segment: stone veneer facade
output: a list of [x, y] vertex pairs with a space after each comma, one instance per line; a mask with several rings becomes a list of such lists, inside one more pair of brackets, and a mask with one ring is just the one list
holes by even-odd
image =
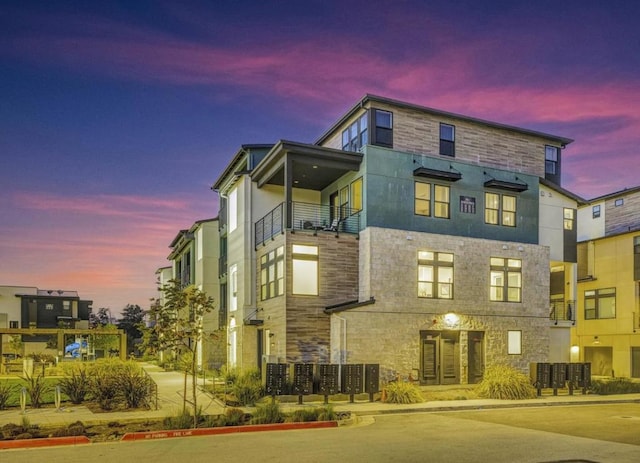
[[[467, 383], [467, 336], [470, 331], [484, 332], [484, 365], [506, 363], [527, 372], [530, 362], [547, 361], [549, 345], [548, 300], [549, 288], [549, 249], [543, 246], [377, 228], [369, 227], [360, 234], [360, 302], [374, 297], [376, 303], [335, 313], [332, 320], [332, 360], [350, 363], [377, 363], [381, 365], [381, 372], [395, 371], [405, 376], [420, 368], [421, 331], [459, 331], [460, 383]], [[419, 249], [454, 253], [454, 295], [452, 300], [417, 298], [417, 256]], [[522, 303], [489, 302], [489, 277], [491, 256], [522, 259]], [[522, 331], [522, 355], [507, 354], [507, 334], [509, 330]], [[452, 311], [459, 316], [459, 322], [454, 325], [447, 324], [444, 315]]]
[[[560, 147], [560, 143], [553, 139], [514, 130], [454, 117], [399, 106], [387, 105], [373, 101], [364, 106], [393, 112], [393, 150], [420, 154], [439, 155], [440, 134], [440, 123], [455, 125], [455, 160], [517, 172], [525, 173], [545, 178], [545, 145]], [[324, 141], [323, 146], [342, 150], [342, 138], [341, 131], [363, 113], [359, 113]]]
[[[260, 260], [261, 256], [280, 246], [285, 246], [285, 295], [258, 302], [257, 306], [261, 308], [258, 318], [265, 320], [262, 328], [273, 334], [271, 354], [277, 357], [279, 361], [291, 363], [316, 363], [329, 362], [330, 326], [330, 316], [323, 311], [328, 306], [355, 300], [358, 296], [358, 260], [359, 248], [358, 235], [342, 233], [337, 236], [334, 232], [319, 231], [315, 233], [304, 230], [296, 230], [279, 236], [267, 246], [256, 251], [257, 279], [256, 294], [260, 295]], [[319, 296], [304, 296], [292, 294], [292, 244], [318, 246]]]

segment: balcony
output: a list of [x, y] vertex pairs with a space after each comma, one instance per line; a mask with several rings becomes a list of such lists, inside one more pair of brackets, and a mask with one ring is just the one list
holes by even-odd
[[549, 316], [550, 320], [554, 322], [554, 325], [558, 325], [560, 321], [561, 322], [571, 322], [572, 325], [575, 325], [576, 317], [576, 305], [574, 300], [566, 301], [562, 299], [556, 300], [550, 300], [550, 314]]
[[255, 244], [256, 248], [274, 236], [287, 230], [301, 230], [310, 231], [314, 233], [346, 233], [357, 234], [361, 229], [361, 212], [345, 207], [333, 207], [326, 205], [296, 202], [286, 203], [284, 201], [255, 223]]

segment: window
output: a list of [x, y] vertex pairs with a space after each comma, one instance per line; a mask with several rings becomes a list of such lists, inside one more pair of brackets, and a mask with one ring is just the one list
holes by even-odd
[[[416, 215], [433, 216], [439, 218], [450, 218], [450, 187], [441, 185], [433, 185], [429, 183], [415, 182], [415, 201], [414, 210]], [[433, 214], [432, 211], [432, 197], [433, 199]]]
[[71, 309], [71, 301], [64, 301], [62, 302], [63, 306], [63, 311], [70, 311]]
[[634, 281], [640, 281], [640, 236], [635, 236], [633, 239], [634, 266]]
[[261, 299], [266, 300], [284, 294], [284, 247], [282, 246], [262, 256], [260, 260], [261, 284]]
[[228, 231], [230, 232], [234, 231], [237, 227], [238, 220], [237, 213], [238, 213], [237, 206], [237, 189], [235, 188], [229, 193], [228, 198]]
[[564, 222], [563, 226], [565, 230], [573, 230], [574, 228], [574, 210], [569, 208], [564, 208], [563, 212], [564, 216]]
[[601, 213], [601, 207], [600, 205], [596, 205], [592, 207], [592, 218], [599, 218]]
[[294, 245], [292, 247], [292, 273], [293, 277], [292, 292], [297, 295], [318, 295], [318, 279], [319, 275], [318, 268], [318, 246]]
[[18, 329], [19, 327], [19, 321], [15, 320], [17, 321], [10, 321], [9, 324], [9, 328], [14, 329]]
[[349, 214], [349, 187], [346, 186], [340, 189], [339, 197], [340, 205], [340, 219], [345, 219]]
[[622, 206], [624, 204], [624, 200], [623, 198], [619, 198], [614, 201], [614, 206], [617, 207]]
[[391, 148], [393, 145], [393, 116], [392, 112], [375, 109], [374, 112], [375, 139], [373, 144]]
[[585, 319], [609, 319], [616, 318], [615, 310], [616, 294], [616, 288], [607, 288], [605, 289], [588, 290], [584, 292]]
[[233, 311], [237, 310], [238, 306], [237, 298], [238, 292], [237, 269], [237, 265], [235, 264], [230, 267], [229, 273], [230, 277], [229, 290], [230, 290], [229, 305], [229, 310]]
[[447, 124], [441, 123], [440, 126], [440, 155], [455, 156], [455, 126]]
[[362, 210], [362, 176], [351, 183], [350, 187], [351, 207], [351, 214], [358, 212]]
[[522, 280], [521, 270], [522, 264], [520, 259], [500, 258], [492, 258], [490, 260], [490, 301], [521, 302]]
[[508, 355], [522, 355], [522, 331], [508, 331], [507, 335], [508, 339]]
[[450, 253], [446, 253], [426, 251], [418, 251], [418, 297], [428, 298], [449, 299], [453, 299], [453, 281], [454, 277], [453, 270], [453, 260], [454, 255]]
[[556, 175], [558, 172], [559, 147], [547, 146], [545, 148], [545, 173], [547, 174]]
[[366, 113], [361, 116], [342, 132], [342, 149], [346, 151], [359, 151], [362, 147], [368, 143], [368, 132], [367, 121], [368, 113]]
[[516, 226], [516, 197], [509, 195], [502, 195], [495, 193], [487, 193], [485, 195], [485, 223], [490, 224], [514, 227]]

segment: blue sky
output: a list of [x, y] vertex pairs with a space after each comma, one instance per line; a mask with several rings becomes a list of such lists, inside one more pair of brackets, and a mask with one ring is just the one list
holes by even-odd
[[168, 245], [180, 229], [217, 214], [217, 201], [210, 187], [242, 143], [272, 143], [280, 139], [312, 142], [364, 94], [369, 93], [576, 139], [563, 153], [563, 187], [589, 198], [637, 185], [640, 103], [640, 3], [628, 1], [428, 1], [192, 1], [178, 2], [148, 1], [8, 1], [0, 9], [0, 141], [2, 194], [0, 198], [0, 284], [75, 290], [98, 306], [118, 311], [129, 302], [146, 306], [155, 289], [154, 269], [167, 264]]

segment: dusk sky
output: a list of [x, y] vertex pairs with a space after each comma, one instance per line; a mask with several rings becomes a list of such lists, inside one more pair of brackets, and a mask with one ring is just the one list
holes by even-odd
[[348, 1], [55, 1], [3, 0], [0, 7], [0, 284], [78, 291], [81, 297], [118, 313], [128, 302], [146, 307], [155, 293], [155, 269], [168, 265], [169, 245], [179, 230], [218, 214], [217, 196], [209, 189], [242, 144], [275, 142], [280, 139], [310, 143], [367, 93], [575, 139], [563, 152], [563, 187], [587, 199], [640, 184], [640, 1], [541, 0], [511, 1]]

